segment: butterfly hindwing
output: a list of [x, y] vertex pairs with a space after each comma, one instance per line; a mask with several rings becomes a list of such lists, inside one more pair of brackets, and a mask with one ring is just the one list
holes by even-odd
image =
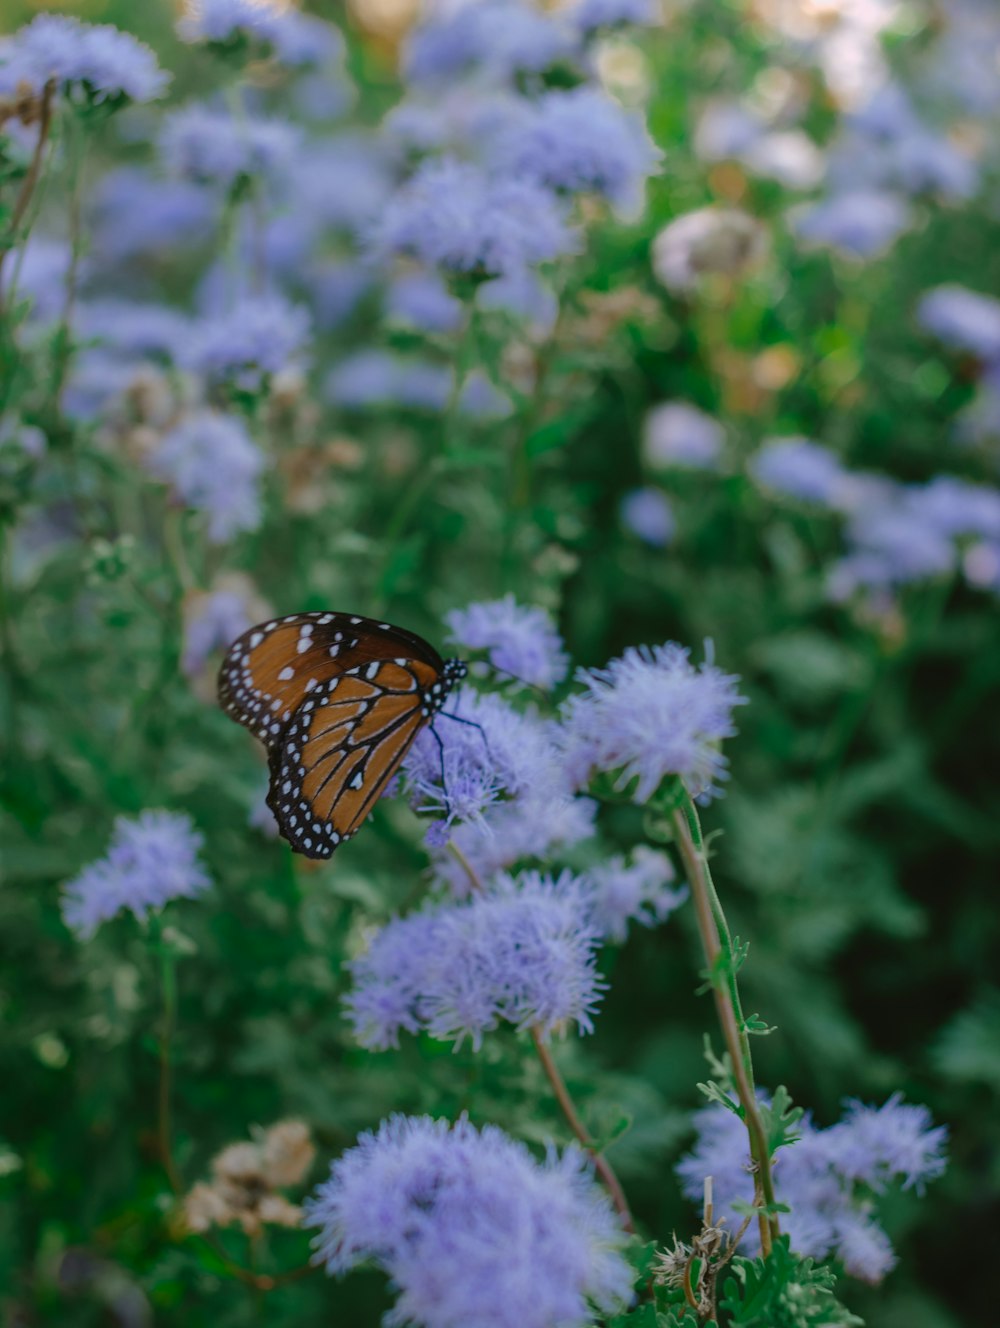
[[424, 662], [397, 660], [381, 663], [371, 661], [318, 685], [296, 710], [279, 743], [271, 747], [271, 784], [267, 800], [283, 834], [296, 850], [314, 858], [326, 858], [358, 828], [397, 769], [413, 740], [427, 720], [425, 692], [433, 686], [439, 673]]

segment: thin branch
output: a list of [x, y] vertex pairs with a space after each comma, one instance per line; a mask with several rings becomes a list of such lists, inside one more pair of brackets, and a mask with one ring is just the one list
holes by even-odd
[[[758, 1214], [762, 1254], [770, 1254], [773, 1239], [780, 1235], [767, 1137], [755, 1093], [750, 1046], [740, 1006], [732, 941], [706, 861], [696, 814], [690, 802], [687, 807], [673, 812], [673, 823], [678, 846], [694, 901], [697, 921], [708, 966], [717, 1013], [733, 1069], [733, 1076], [750, 1142], [750, 1150], [755, 1166], [754, 1182], [757, 1202], [762, 1198], [767, 1210]], [[724, 957], [727, 973], [725, 987], [719, 980], [720, 960]], [[720, 939], [720, 916], [726, 944]], [[691, 830], [699, 837], [697, 847]]]
[[[561, 1110], [572, 1133], [592, 1159], [596, 1170], [607, 1189], [626, 1230], [631, 1234], [635, 1234], [635, 1226], [624, 1191], [608, 1159], [599, 1151], [577, 1112], [570, 1093], [538, 1028], [532, 1026], [530, 1033], [537, 1054]], [[483, 885], [477, 873], [465, 854], [452, 840], [447, 847], [465, 871], [474, 892], [483, 893]]]
[[605, 1185], [626, 1230], [632, 1235], [636, 1230], [629, 1206], [622, 1187], [608, 1159], [598, 1150], [577, 1113], [572, 1099], [552, 1056], [537, 1027], [532, 1027], [531, 1036], [541, 1064], [571, 1131], [593, 1160], [596, 1171]]
[[[40, 177], [45, 149], [49, 139], [52, 120], [52, 108], [56, 85], [55, 79], [50, 79], [43, 89], [39, 114], [39, 128], [31, 160], [11, 215], [10, 231], [11, 245], [15, 244], [18, 231], [30, 204]], [[2, 266], [8, 250], [0, 246], [0, 275], [2, 275]], [[0, 309], [4, 298], [2, 288], [0, 284]]]

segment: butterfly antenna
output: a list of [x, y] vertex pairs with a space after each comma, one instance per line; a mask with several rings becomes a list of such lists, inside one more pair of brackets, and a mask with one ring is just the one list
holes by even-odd
[[529, 689], [535, 691], [542, 700], [547, 701], [549, 697], [545, 689], [538, 685], [530, 682], [509, 670], [504, 669], [491, 663], [488, 665], [494, 672], [504, 674]]
[[447, 789], [445, 763], [444, 746], [440, 736], [432, 724], [430, 731], [438, 745], [441, 781], [445, 807], [449, 817], [450, 817], [453, 811]]

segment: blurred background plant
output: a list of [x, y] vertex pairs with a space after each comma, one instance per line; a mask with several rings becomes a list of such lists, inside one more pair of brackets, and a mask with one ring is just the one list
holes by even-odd
[[[391, 1302], [382, 1277], [267, 1279], [306, 1263], [309, 1241], [266, 1176], [264, 1125], [306, 1121], [324, 1163], [395, 1111], [492, 1122], [531, 1144], [569, 1137], [538, 1064], [510, 1027], [454, 1051], [425, 1032], [387, 1050], [362, 1050], [341, 1005], [372, 932], [420, 895], [429, 858], [413, 814], [396, 800], [330, 866], [314, 869], [273, 836], [260, 753], [213, 705], [220, 650], [267, 614], [331, 607], [387, 617], [429, 637], [489, 648], [489, 627], [454, 612], [507, 594], [551, 612], [575, 664], [599, 667], [630, 644], [708, 639], [751, 703], [738, 711], [726, 796], [705, 812], [717, 884], [751, 957], [741, 975], [746, 1004], [779, 1030], [754, 1044], [759, 1078], [806, 1108], [813, 1155], [844, 1138], [843, 1100], [883, 1103], [898, 1091], [949, 1129], [949, 1167], [924, 1198], [891, 1192], [878, 1212], [900, 1262], [877, 1289], [847, 1277], [840, 1299], [879, 1328], [960, 1328], [996, 1321], [988, 1258], [1000, 1220], [1000, 1019], [996, 981], [1000, 359], [998, 172], [1000, 14], [988, 0], [685, 0], [541, 7], [491, 0], [463, 7], [385, 0], [291, 6], [4, 2], [0, 30], [11, 34], [42, 11], [119, 27], [149, 46], [62, 31], [0, 44], [0, 510], [3, 652], [0, 1286], [9, 1323], [300, 1323], [327, 1311], [372, 1324]], [[691, 1159], [724, 1145], [703, 1125], [692, 1153], [708, 1006], [696, 1000], [695, 920], [682, 908], [665, 928], [605, 920], [598, 969], [608, 985], [591, 1037], [555, 1046], [590, 1137], [606, 1146], [641, 1229], [659, 1239], [698, 1227]], [[165, 1183], [157, 1104], [170, 1046], [175, 1184], [210, 1209], [204, 1178], [242, 1188], [234, 1219], [186, 1236]], [[601, 850], [625, 854], [641, 836], [641, 810], [624, 802], [601, 811]], [[565, 856], [570, 868], [594, 865], [579, 799], [566, 796]], [[543, 688], [562, 687], [568, 661], [552, 649], [507, 666]], [[648, 923], [675, 911], [656, 869], [642, 887]], [[127, 895], [138, 915], [181, 893], [166, 926], [113, 915]], [[868, 1171], [837, 1171], [838, 1186], [877, 1181], [892, 1160], [872, 1153]], [[319, 1180], [305, 1133], [294, 1185]], [[60, 909], [68, 881], [96, 912]]]

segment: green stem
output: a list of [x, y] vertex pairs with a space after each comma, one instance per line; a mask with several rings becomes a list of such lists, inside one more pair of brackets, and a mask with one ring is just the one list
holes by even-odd
[[70, 262], [67, 274], [65, 296], [61, 319], [53, 344], [54, 367], [52, 389], [52, 399], [57, 411], [61, 411], [63, 393], [73, 347], [72, 336], [72, 324], [76, 303], [83, 246], [83, 179], [88, 139], [76, 117], [71, 115], [65, 119], [70, 182], [69, 224], [70, 234]]
[[[634, 1235], [636, 1228], [623, 1188], [611, 1164], [603, 1153], [598, 1149], [577, 1112], [570, 1093], [549, 1049], [537, 1027], [532, 1027], [530, 1031], [534, 1047], [557, 1102], [572, 1133], [593, 1161], [595, 1169], [605, 1186], [626, 1231]], [[483, 885], [477, 873], [465, 854], [453, 841], [449, 841], [448, 848], [464, 870], [474, 893], [483, 893]]]
[[177, 988], [174, 956], [164, 943], [159, 919], [154, 916], [150, 918], [149, 928], [153, 951], [158, 956], [163, 1004], [159, 1052], [159, 1078], [157, 1112], [157, 1136], [160, 1159], [173, 1193], [179, 1196], [185, 1188], [173, 1157], [171, 1107], [172, 1069], [172, 1044], [176, 1024], [177, 1002]]
[[750, 1143], [750, 1151], [754, 1164], [755, 1204], [763, 1206], [758, 1216], [762, 1253], [766, 1256], [770, 1253], [773, 1241], [780, 1234], [767, 1135], [757, 1101], [749, 1039], [738, 988], [736, 957], [727, 921], [709, 868], [699, 821], [693, 802], [685, 793], [683, 805], [672, 813], [674, 832], [692, 894], [698, 926], [707, 962], [717, 1013], [733, 1071], [733, 1077]]

